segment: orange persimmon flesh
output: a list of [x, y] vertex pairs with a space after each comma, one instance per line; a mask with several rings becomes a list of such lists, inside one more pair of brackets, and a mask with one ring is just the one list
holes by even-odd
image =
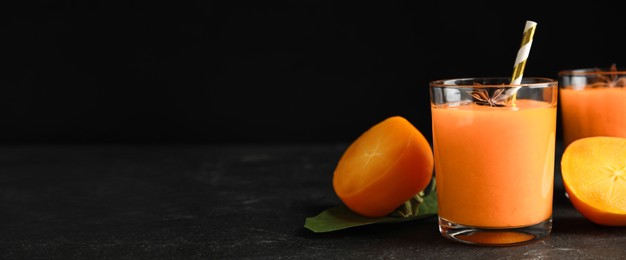
[[564, 151], [561, 161], [561, 170], [565, 188], [572, 204], [584, 217], [597, 224], [608, 226], [626, 226], [626, 138], [597, 136], [579, 139], [571, 143]]
[[392, 116], [375, 125], [363, 133], [347, 148], [337, 164], [333, 177], [333, 186], [336, 193], [346, 206], [354, 212], [367, 217], [378, 217], [385, 216], [391, 213], [406, 201], [425, 189], [432, 179], [434, 163], [432, 150], [429, 143], [422, 134], [407, 120], [400, 116]]

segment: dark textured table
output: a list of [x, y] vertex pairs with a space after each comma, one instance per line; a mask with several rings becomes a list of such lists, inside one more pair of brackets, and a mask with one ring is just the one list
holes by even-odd
[[303, 227], [305, 219], [340, 203], [332, 188], [332, 172], [346, 145], [255, 145], [190, 146], [176, 145], [17, 145], [0, 147], [0, 259], [322, 259], [537, 259], [552, 258], [575, 259], [606, 259], [626, 257], [626, 228], [596, 226], [578, 214], [563, 195], [563, 188], [557, 168], [555, 192], [553, 233], [547, 239], [530, 245], [507, 247], [470, 246], [446, 240], [438, 232], [435, 218], [418, 221], [365, 226], [328, 233], [314, 233]]

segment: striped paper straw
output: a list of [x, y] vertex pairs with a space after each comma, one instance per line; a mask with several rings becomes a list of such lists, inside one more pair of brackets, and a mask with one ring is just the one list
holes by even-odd
[[511, 84], [520, 84], [522, 79], [523, 74], [526, 63], [531, 47], [537, 23], [532, 21], [526, 21], [523, 36], [522, 42], [519, 50], [518, 51], [514, 66], [513, 75], [511, 80]]

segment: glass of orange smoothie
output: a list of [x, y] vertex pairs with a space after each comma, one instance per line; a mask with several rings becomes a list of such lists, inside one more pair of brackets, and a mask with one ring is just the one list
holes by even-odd
[[559, 71], [559, 99], [564, 145], [566, 147], [575, 140], [586, 137], [599, 136], [626, 137], [626, 70], [619, 70], [615, 65], [608, 68], [594, 68], [567, 70]]
[[508, 77], [487, 78], [468, 78], [437, 80], [430, 82], [430, 90], [435, 170], [438, 205], [439, 229], [444, 237], [465, 243], [483, 245], [519, 245], [541, 240], [550, 234], [552, 227], [552, 217], [558, 82], [550, 78], [524, 77], [521, 84], [511, 85]]

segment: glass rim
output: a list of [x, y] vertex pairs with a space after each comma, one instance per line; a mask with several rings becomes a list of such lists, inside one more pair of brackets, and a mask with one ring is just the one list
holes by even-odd
[[615, 69], [603, 67], [596, 67], [592, 68], [568, 69], [559, 71], [558, 75], [561, 76], [578, 76], [601, 75], [626, 75], [626, 68], [617, 68]]
[[[451, 87], [464, 88], [485, 87], [487, 88], [492, 87], [496, 87], [500, 88], [505, 87], [544, 86], [547, 84], [558, 84], [558, 80], [552, 78], [542, 77], [536, 77], [530, 76], [526, 77], [522, 77], [522, 80], [520, 84], [510, 84], [511, 77], [499, 77], [475, 77], [457, 78], [453, 78], [433, 80], [429, 82], [430, 87]], [[493, 83], [483, 84], [479, 82], [484, 82], [486, 81], [495, 82]], [[460, 82], [469, 82], [467, 83], [458, 83]], [[480, 85], [476, 85], [477, 82]]]

